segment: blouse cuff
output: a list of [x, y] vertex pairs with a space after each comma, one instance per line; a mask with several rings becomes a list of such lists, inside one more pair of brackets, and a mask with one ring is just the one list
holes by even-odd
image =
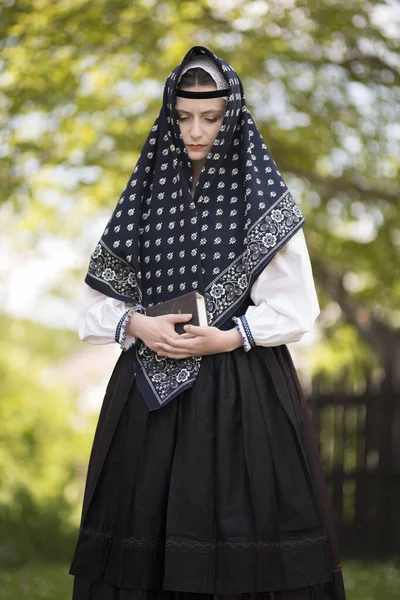
[[135, 342], [135, 338], [127, 338], [127, 329], [130, 319], [132, 312], [138, 312], [145, 313], [143, 306], [139, 304], [133, 307], [129, 308], [123, 315], [119, 321], [116, 328], [115, 335], [115, 341], [120, 344], [121, 349], [125, 351], [129, 349], [133, 346]]
[[246, 318], [244, 315], [236, 318], [236, 316], [232, 318], [235, 324], [236, 328], [242, 337], [243, 347], [246, 353], [247, 352], [256, 345]]

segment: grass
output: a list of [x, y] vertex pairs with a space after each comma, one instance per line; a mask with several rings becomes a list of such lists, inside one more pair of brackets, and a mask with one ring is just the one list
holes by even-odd
[[367, 563], [355, 561], [346, 561], [343, 566], [347, 600], [399, 600], [400, 596], [400, 562], [375, 563]]
[[[17, 569], [0, 569], [0, 600], [22, 600], [26, 598], [33, 600], [71, 600], [72, 590], [72, 577], [68, 575], [68, 567], [64, 565], [38, 564], [40, 565], [30, 565]], [[354, 561], [347, 561], [344, 565], [344, 572], [347, 595], [347, 600], [399, 600], [400, 594], [400, 565], [393, 562], [380, 564], [376, 563], [365, 563]]]
[[60, 565], [48, 564], [40, 564], [36, 565], [32, 564], [19, 568], [12, 568], [2, 569], [0, 566], [0, 600], [22, 600], [27, 597], [30, 600], [71, 600], [73, 578], [68, 575], [68, 566], [64, 564]]

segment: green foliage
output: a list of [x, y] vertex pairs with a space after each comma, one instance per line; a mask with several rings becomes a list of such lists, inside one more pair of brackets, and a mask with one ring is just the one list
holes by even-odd
[[344, 577], [347, 596], [347, 600], [397, 600], [400, 587], [400, 567], [398, 563], [391, 562], [386, 564], [374, 563], [366, 563], [355, 561], [349, 561], [344, 563]]
[[[20, 600], [26, 597], [32, 600], [70, 600], [72, 593], [72, 577], [68, 576], [68, 566], [63, 564], [32, 564], [19, 569], [11, 569], [0, 571], [0, 583], [1, 597], [5, 600]], [[400, 567], [394, 563], [381, 564], [377, 563], [363, 563], [351, 561], [344, 563], [344, 575], [346, 584], [347, 600], [397, 600], [400, 583]]]
[[370, 382], [379, 381], [381, 377], [381, 372], [378, 359], [367, 344], [360, 340], [354, 328], [346, 324], [339, 328], [335, 324], [325, 328], [325, 335], [323, 339], [318, 345], [318, 352], [310, 353], [311, 368], [314, 375], [314, 387], [318, 386], [318, 392], [323, 393], [331, 393], [339, 390], [350, 394], [363, 392], [366, 384], [366, 372]]
[[19, 488], [14, 490], [11, 503], [0, 505], [0, 563], [3, 567], [7, 565], [19, 565], [28, 563], [31, 559], [53, 562], [70, 560], [72, 556], [77, 537], [77, 529], [71, 523], [71, 513], [73, 508], [70, 502], [60, 492], [57, 497], [54, 493], [51, 498], [42, 498], [36, 501], [26, 488]]
[[24, 598], [29, 598], [29, 600], [70, 600], [72, 596], [72, 590], [73, 578], [68, 575], [68, 567], [65, 563], [59, 564], [32, 564], [16, 569], [0, 570], [0, 587], [2, 600], [21, 600]]
[[77, 436], [71, 427], [70, 416], [72, 407], [73, 389], [66, 386], [65, 381], [61, 386], [57, 386], [57, 375], [51, 373], [51, 356], [56, 360], [74, 346], [70, 334], [57, 331], [53, 332], [39, 325], [15, 321], [9, 318], [2, 317], [0, 325], [4, 334], [0, 341], [0, 375], [2, 383], [0, 394], [0, 421], [2, 425], [0, 435], [0, 477], [1, 483], [0, 502], [11, 502], [15, 490], [29, 486], [29, 491], [36, 497], [51, 498], [72, 481], [74, 466], [74, 456], [72, 452]]
[[74, 405], [75, 389], [60, 377], [57, 366], [62, 357], [67, 356], [77, 347], [78, 341], [72, 333], [49, 329], [40, 325], [0, 316], [0, 327], [3, 334], [0, 340], [0, 425], [0, 563], [21, 563], [32, 557], [59, 560], [65, 560], [71, 556], [78, 514], [77, 501], [81, 499], [82, 490], [75, 476], [83, 455], [87, 455], [90, 438], [85, 425], [77, 430], [70, 417], [77, 410]]

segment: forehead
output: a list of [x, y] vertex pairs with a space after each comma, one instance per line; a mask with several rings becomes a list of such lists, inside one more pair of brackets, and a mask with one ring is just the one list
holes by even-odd
[[[192, 114], [199, 114], [210, 111], [216, 112], [225, 111], [226, 107], [226, 101], [222, 98], [194, 99], [184, 98], [177, 96], [176, 99], [176, 109], [179, 111], [186, 112]], [[187, 91], [215, 91], [215, 86], [196, 86]]]
[[226, 101], [221, 98], [207, 99], [192, 99], [177, 97], [176, 100], [176, 107], [177, 111], [186, 112], [192, 114], [199, 114], [210, 111], [217, 112], [226, 111]]

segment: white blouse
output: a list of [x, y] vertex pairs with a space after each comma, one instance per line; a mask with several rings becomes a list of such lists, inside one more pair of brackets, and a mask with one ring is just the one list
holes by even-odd
[[[320, 311], [313, 278], [309, 256], [303, 231], [299, 230], [259, 275], [252, 287], [250, 295], [255, 306], [249, 306], [245, 314], [250, 331], [256, 345], [267, 346], [276, 346], [297, 341], [307, 332], [311, 330]], [[133, 305], [108, 297], [84, 284], [78, 308], [78, 335], [83, 341], [94, 344], [106, 344], [115, 342], [115, 334], [117, 325], [126, 310]], [[129, 348], [136, 339], [128, 336], [123, 347]]]

